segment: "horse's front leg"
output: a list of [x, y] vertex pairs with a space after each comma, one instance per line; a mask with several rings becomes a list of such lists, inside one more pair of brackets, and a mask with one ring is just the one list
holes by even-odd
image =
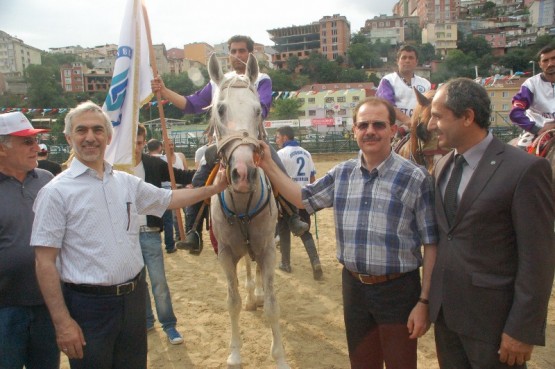
[[257, 264], [256, 268], [255, 287], [254, 294], [256, 302], [256, 307], [263, 307], [264, 305], [264, 296], [265, 298], [264, 292], [263, 279], [261, 271], [261, 269], [258, 263]]
[[266, 253], [264, 259], [259, 261], [259, 265], [263, 279], [264, 293], [264, 313], [270, 324], [272, 330], [273, 340], [272, 338], [271, 352], [272, 356], [276, 362], [278, 369], [290, 369], [290, 366], [286, 363], [285, 355], [279, 323], [280, 310], [275, 296], [274, 283], [275, 249], [271, 248], [266, 248]]
[[223, 248], [218, 256], [218, 257], [227, 279], [228, 288], [227, 305], [231, 323], [230, 353], [228, 357], [227, 362], [229, 368], [236, 368], [241, 366], [241, 356], [240, 352], [242, 345], [239, 324], [239, 317], [241, 309], [241, 299], [238, 288], [237, 269], [237, 262], [233, 260], [233, 257], [228, 249]]
[[245, 287], [247, 291], [247, 295], [245, 305], [245, 310], [252, 311], [256, 310], [257, 304], [257, 298], [255, 298], [255, 282], [253, 278], [252, 273], [251, 260], [247, 254], [243, 259], [244, 260], [246, 272]]

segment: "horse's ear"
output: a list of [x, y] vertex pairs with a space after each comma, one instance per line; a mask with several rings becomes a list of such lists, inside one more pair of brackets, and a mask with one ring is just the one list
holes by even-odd
[[250, 53], [247, 61], [246, 74], [252, 84], [254, 84], [258, 78], [259, 70], [258, 63], [256, 57], [251, 53]]
[[209, 75], [212, 81], [219, 85], [223, 78], [223, 74], [222, 70], [215, 53], [213, 53], [210, 57], [209, 61], [209, 65], [208, 72], [209, 70]]
[[425, 96], [415, 87], [413, 87], [413, 89], [416, 95], [418, 103], [422, 106], [425, 107], [429, 106], [431, 103], [431, 99], [429, 99]]

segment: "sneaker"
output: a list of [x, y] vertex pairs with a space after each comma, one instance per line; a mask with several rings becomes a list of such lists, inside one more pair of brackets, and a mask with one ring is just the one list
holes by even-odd
[[309, 225], [303, 221], [301, 219], [298, 214], [294, 214], [289, 217], [288, 222], [289, 227], [291, 232], [296, 236], [300, 237], [301, 236], [306, 232], [308, 231], [309, 227]]
[[290, 273], [292, 272], [291, 266], [288, 264], [280, 263], [279, 265], [279, 269], [285, 272]]
[[171, 328], [166, 329], [165, 332], [167, 335], [170, 343], [174, 345], [183, 344], [184, 340], [180, 333], [177, 331], [175, 327], [171, 327]]

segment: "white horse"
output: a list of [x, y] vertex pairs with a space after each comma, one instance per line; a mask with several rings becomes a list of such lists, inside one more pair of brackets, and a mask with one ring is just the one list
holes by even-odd
[[[218, 243], [218, 258], [227, 278], [228, 288], [228, 306], [231, 322], [231, 331], [230, 354], [227, 360], [228, 367], [241, 367], [240, 349], [242, 345], [239, 324], [239, 316], [241, 308], [241, 297], [238, 289], [237, 264], [244, 255], [247, 266], [247, 278], [246, 285], [248, 293], [245, 309], [254, 311], [258, 305], [264, 305], [264, 313], [270, 323], [273, 336], [271, 353], [279, 369], [288, 369], [279, 326], [279, 309], [273, 286], [274, 279], [275, 255], [274, 233], [278, 212], [270, 184], [263, 171], [256, 166], [259, 153], [258, 139], [266, 137], [262, 122], [260, 101], [255, 85], [259, 71], [256, 59], [250, 54], [245, 75], [224, 75], [216, 57], [213, 54], [209, 61], [209, 73], [212, 80], [218, 87], [215, 92], [211, 109], [211, 129], [215, 133], [220, 163], [225, 166], [229, 184], [228, 190], [212, 197], [211, 204], [212, 228]], [[250, 260], [257, 261], [256, 290], [250, 271]]]

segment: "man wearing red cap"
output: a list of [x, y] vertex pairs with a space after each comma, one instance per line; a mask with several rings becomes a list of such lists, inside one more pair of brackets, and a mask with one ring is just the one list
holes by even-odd
[[37, 134], [47, 130], [35, 129], [21, 112], [0, 114], [0, 192], [2, 196], [2, 206], [0, 206], [0, 368], [59, 368], [60, 356], [56, 341], [54, 328], [39, 288], [35, 272], [35, 258], [34, 251], [30, 244], [30, 240], [34, 214], [32, 208], [38, 192], [53, 176], [47, 171], [37, 168], [37, 153], [39, 149], [37, 142]]

